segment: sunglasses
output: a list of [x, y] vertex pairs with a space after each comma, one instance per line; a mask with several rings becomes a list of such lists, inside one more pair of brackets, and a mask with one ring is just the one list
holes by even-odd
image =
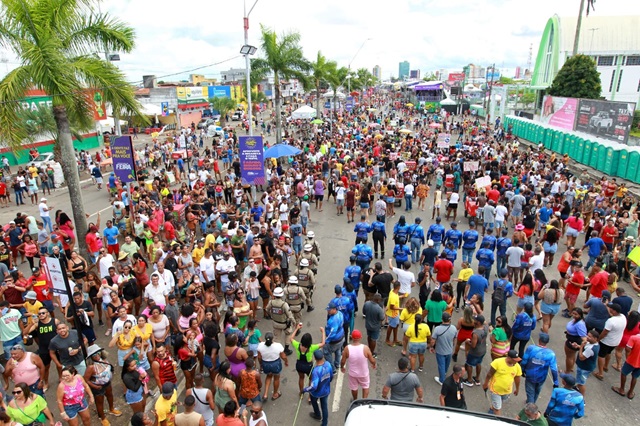
[[131, 327], [126, 327], [125, 325], [124, 329], [126, 330], [127, 329], [131, 329]]
[[45, 315], [48, 313], [46, 312], [38, 312], [38, 315]]
[[22, 393], [22, 390], [17, 390], [19, 391], [12, 391], [13, 396], [14, 395], [17, 395]]

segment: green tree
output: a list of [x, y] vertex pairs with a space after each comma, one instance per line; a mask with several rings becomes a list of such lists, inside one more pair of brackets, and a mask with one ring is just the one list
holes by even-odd
[[281, 80], [294, 79], [298, 79], [301, 83], [306, 84], [307, 80], [306, 72], [310, 67], [308, 61], [304, 58], [302, 50], [299, 43], [300, 39], [299, 33], [286, 33], [279, 36], [273, 30], [261, 25], [261, 48], [264, 57], [255, 59], [252, 66], [255, 67], [256, 75], [261, 77], [260, 80], [266, 76], [270, 71], [273, 75], [274, 85], [276, 124], [276, 141], [280, 143], [282, 139], [281, 104]]
[[503, 76], [502, 76], [498, 79], [498, 83], [500, 83], [504, 85], [510, 85], [515, 84], [515, 80], [514, 79]]
[[320, 117], [320, 101], [321, 97], [320, 94], [321, 84], [324, 82], [328, 82], [328, 78], [330, 73], [336, 66], [335, 62], [326, 60], [328, 59], [318, 50], [316, 61], [310, 63], [310, 79], [316, 90], [316, 106], [317, 116]]
[[368, 87], [372, 86], [375, 82], [375, 78], [371, 72], [365, 68], [359, 68], [356, 72], [356, 76], [351, 81], [351, 86], [353, 90], [363, 91]]
[[129, 52], [134, 49], [134, 29], [108, 14], [95, 12], [95, 2], [91, 0], [0, 0], [0, 45], [13, 52], [19, 59], [21, 65], [6, 75], [0, 82], [0, 126], [3, 130], [4, 141], [15, 150], [21, 149], [21, 144], [28, 136], [25, 127], [18, 124], [20, 108], [19, 99], [24, 98], [29, 89], [39, 88], [53, 97], [53, 114], [58, 133], [63, 172], [69, 191], [75, 225], [82, 254], [87, 255], [85, 239], [80, 236], [87, 229], [84, 204], [75, 157], [70, 122], [77, 123], [82, 127], [93, 126], [92, 109], [86, 95], [86, 89], [95, 88], [102, 91], [104, 100], [110, 103], [117, 110], [131, 112], [140, 115], [140, 107], [134, 96], [133, 88], [127, 83], [124, 74], [112, 64], [94, 56], [94, 52], [103, 50]]
[[236, 100], [226, 97], [212, 97], [214, 98], [209, 98], [209, 102], [212, 104], [213, 108], [219, 112], [221, 116], [220, 119], [221, 124], [224, 124], [226, 120], [226, 116], [229, 112], [234, 110], [236, 107]]
[[338, 97], [338, 89], [344, 85], [346, 78], [349, 73], [348, 68], [344, 67], [338, 68], [334, 62], [327, 76], [327, 80], [333, 92], [333, 99], [334, 119], [336, 116], [336, 108]]
[[426, 82], [433, 81], [437, 81], [438, 79], [435, 73], [428, 73], [423, 77], [423, 81], [428, 81]]
[[548, 93], [553, 96], [570, 97], [589, 99], [600, 99], [602, 89], [601, 85], [600, 74], [597, 70], [595, 61], [587, 55], [578, 54], [568, 59], [558, 73], [549, 89]]

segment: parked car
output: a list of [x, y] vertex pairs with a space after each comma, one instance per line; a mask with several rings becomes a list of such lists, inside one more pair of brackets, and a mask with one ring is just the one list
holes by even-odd
[[234, 112], [231, 118], [232, 121], [241, 121], [244, 117], [244, 112], [239, 110], [238, 110]]
[[201, 119], [199, 123], [197, 125], [197, 129], [207, 129], [212, 125], [217, 125], [219, 124], [215, 118], [211, 117], [212, 118], [205, 118]]
[[215, 125], [212, 124], [207, 127], [207, 136], [212, 137], [216, 136], [223, 137], [224, 137], [224, 131], [222, 127]]
[[33, 160], [35, 161], [31, 161], [27, 164], [33, 164], [37, 167], [39, 168], [42, 166], [54, 161], [54, 154], [50, 152], [51, 153], [43, 153], [39, 155]]

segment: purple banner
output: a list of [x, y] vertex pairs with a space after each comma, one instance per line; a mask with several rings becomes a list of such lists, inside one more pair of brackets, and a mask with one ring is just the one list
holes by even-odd
[[113, 164], [113, 169], [116, 177], [124, 184], [131, 182], [136, 180], [135, 167], [135, 163], [131, 136], [122, 136], [111, 139], [111, 148]]
[[239, 136], [239, 154], [241, 169], [242, 183], [252, 185], [261, 185], [265, 184], [264, 157], [264, 144], [261, 136]]

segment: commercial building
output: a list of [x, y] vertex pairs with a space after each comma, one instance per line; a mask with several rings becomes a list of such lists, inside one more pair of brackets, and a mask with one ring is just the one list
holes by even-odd
[[398, 78], [401, 80], [405, 79], [409, 77], [410, 69], [410, 64], [408, 61], [404, 61], [399, 63], [399, 69]]
[[378, 83], [382, 81], [382, 76], [381, 67], [378, 65], [377, 65], [373, 67], [372, 72], [373, 76], [377, 79]]
[[420, 79], [420, 70], [411, 70], [410, 73], [409, 78], [412, 79]]
[[[612, 101], [640, 102], [640, 39], [638, 29], [640, 25], [640, 16], [600, 16], [592, 15], [583, 19], [578, 48], [578, 52], [593, 58], [600, 73], [602, 88], [602, 96]], [[531, 84], [534, 89], [544, 90], [549, 87], [567, 59], [572, 56], [577, 18], [571, 17], [560, 17], [555, 15], [548, 20], [541, 39]]]

